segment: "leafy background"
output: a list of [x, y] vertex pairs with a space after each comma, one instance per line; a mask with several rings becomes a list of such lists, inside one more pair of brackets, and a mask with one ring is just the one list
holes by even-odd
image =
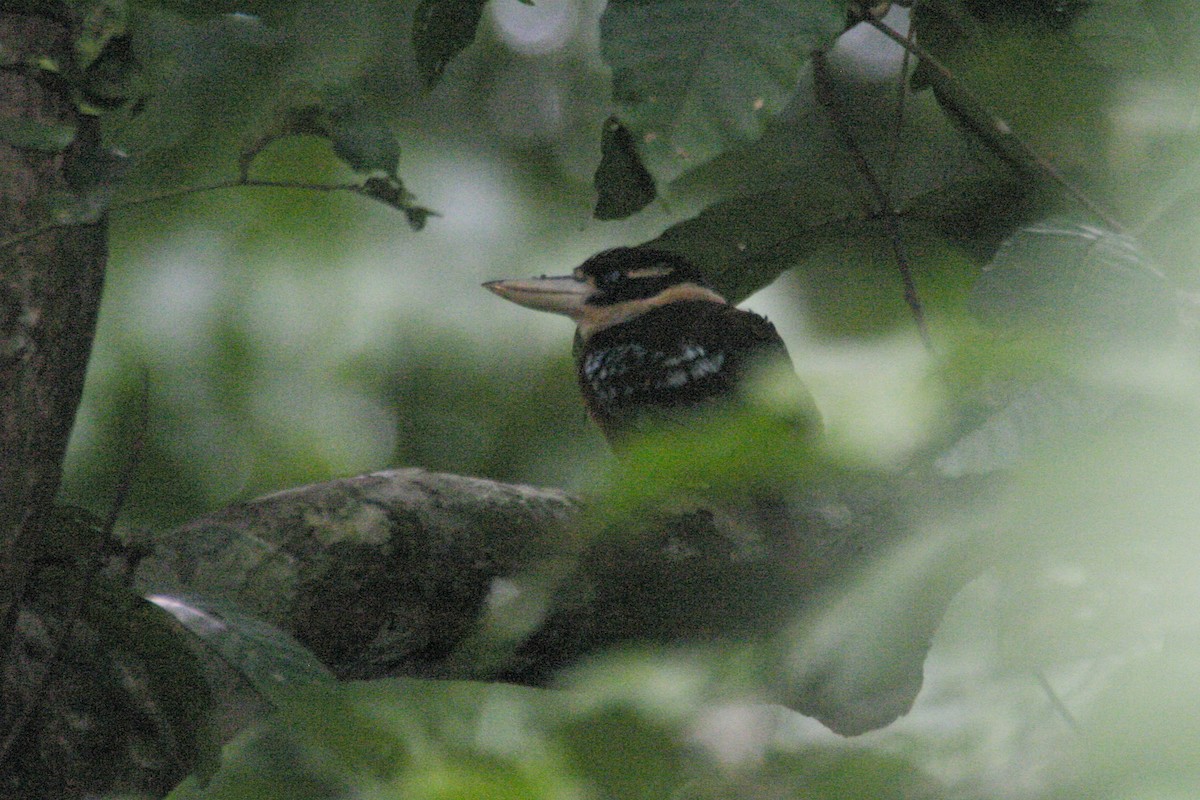
[[[858, 635], [864, 669], [872, 669], [871, 622], [914, 596], [930, 570], [921, 550], [945, 535], [976, 535], [990, 568], [955, 600], [926, 668], [926, 687], [910, 715], [889, 729], [843, 741], [809, 720], [761, 705], [755, 691], [763, 654], [723, 648], [617, 654], [570, 675], [564, 696], [507, 687], [396, 681], [299, 691], [274, 722], [241, 736], [210, 783], [192, 779], [178, 797], [429, 797], [894, 796], [1063, 797], [1192, 796], [1196, 788], [1195, 465], [1197, 418], [1194, 318], [1200, 14], [1188, 0], [1033, 3], [927, 2], [913, 14], [922, 41], [957, 77], [951, 86], [919, 67], [897, 146], [894, 109], [899, 51], [860, 26], [829, 54], [835, 103], [891, 195], [933, 336], [933, 354], [923, 349], [904, 300], [890, 234], [872, 192], [813, 93], [814, 66], [798, 54], [836, 37], [843, 9], [833, 2], [646, 3], [537, 2], [379, 2], [93, 4], [116, 15], [96, 38], [125, 33], [137, 74], [98, 70], [90, 101], [130, 100], [105, 117], [106, 139], [130, 155], [112, 217], [112, 253], [96, 348], [63, 493], [67, 500], [103, 510], [138, 421], [138, 399], [148, 385], [147, 453], [126, 514], [127, 523], [160, 528], [278, 488], [403, 464], [588, 491], [608, 459], [574, 395], [567, 323], [505, 306], [477, 286], [488, 278], [562, 272], [605, 246], [656, 239], [697, 259], [720, 287], [776, 321], [826, 420], [831, 458], [852, 469], [888, 471], [925, 456], [941, 477], [991, 479], [986, 499], [928, 505], [909, 522], [924, 534], [806, 623]], [[253, 177], [311, 182], [351, 180], [347, 163], [396, 172], [418, 203], [437, 212], [418, 233], [398, 210], [352, 194], [258, 188], [227, 189], [129, 205], [151, 194], [236, 177], [239, 153], [260, 145]], [[620, 222], [591, 219], [602, 129], [615, 112], [657, 185], [659, 199]], [[1085, 211], [1019, 152], [1017, 175], [978, 140], [979, 108], [955, 105], [954, 90], [1005, 118], [1036, 152], [1126, 225], [1120, 234]], [[710, 39], [729, 47], [683, 86], [638, 83], [638, 56]], [[413, 26], [479, 14], [479, 26], [456, 47], [415, 55]]]

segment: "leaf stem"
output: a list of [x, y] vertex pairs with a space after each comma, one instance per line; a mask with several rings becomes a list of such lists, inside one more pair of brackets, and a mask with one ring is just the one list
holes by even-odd
[[888, 189], [881, 183], [851, 132], [830, 84], [827, 61], [824, 52], [816, 51], [812, 56], [815, 92], [817, 99], [826, 110], [841, 142], [853, 159], [858, 170], [874, 196], [878, 215], [884, 223], [891, 245], [903, 286], [904, 299], [909, 308], [921, 340], [926, 349], [932, 352], [933, 347], [923, 306], [912, 274], [911, 265], [904, 242], [899, 215], [892, 201]]

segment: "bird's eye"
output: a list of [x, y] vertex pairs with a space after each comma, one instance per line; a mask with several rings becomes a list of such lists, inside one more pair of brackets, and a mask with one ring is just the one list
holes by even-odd
[[599, 276], [596, 281], [597, 288], [604, 289], [611, 288], [620, 282], [622, 278], [622, 272], [617, 269], [612, 269]]

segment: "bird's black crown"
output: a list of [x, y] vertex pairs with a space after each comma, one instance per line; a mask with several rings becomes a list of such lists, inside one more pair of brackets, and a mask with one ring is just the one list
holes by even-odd
[[616, 303], [653, 297], [672, 286], [687, 282], [708, 288], [696, 267], [683, 256], [670, 252], [648, 248], [617, 247], [596, 254], [576, 269], [576, 277], [590, 281], [598, 291], [587, 301], [593, 305], [610, 305]]

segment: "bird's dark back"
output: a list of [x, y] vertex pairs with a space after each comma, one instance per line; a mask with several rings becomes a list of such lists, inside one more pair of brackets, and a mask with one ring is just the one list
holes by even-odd
[[736, 401], [751, 371], [765, 363], [792, 365], [784, 344], [772, 324], [759, 315], [724, 304], [699, 300], [670, 303], [650, 310], [625, 323], [599, 331], [576, 349], [579, 382], [590, 414], [611, 441], [656, 427], [682, 422], [693, 414]]

